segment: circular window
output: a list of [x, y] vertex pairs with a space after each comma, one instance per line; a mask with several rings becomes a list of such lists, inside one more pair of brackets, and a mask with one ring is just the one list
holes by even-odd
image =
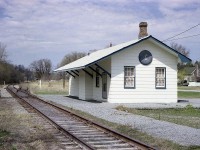
[[144, 50], [140, 52], [139, 55], [139, 60], [141, 64], [145, 65], [149, 65], [152, 61], [153, 57], [151, 53], [147, 50]]

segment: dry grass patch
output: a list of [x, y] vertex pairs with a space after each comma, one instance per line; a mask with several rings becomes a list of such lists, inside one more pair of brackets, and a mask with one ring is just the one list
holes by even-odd
[[21, 83], [20, 85], [23, 89], [27, 89], [27, 87], [30, 91], [31, 92], [35, 94], [59, 94], [68, 95], [68, 83], [66, 80], [66, 84], [64, 89], [63, 86], [63, 82], [62, 80], [56, 81], [58, 80], [53, 80], [51, 81], [42, 81], [41, 84], [41, 88], [40, 86], [40, 82], [38, 81], [25, 83]]
[[[45, 128], [41, 127], [43, 126], [37, 123], [39, 122], [34, 122], [29, 114], [21, 112], [17, 114], [15, 113], [14, 109], [16, 109], [15, 107], [18, 103], [11, 98], [0, 98], [0, 150], [30, 150], [45, 150], [49, 149], [50, 146], [48, 145], [50, 140], [53, 144], [54, 143], [53, 139], [54, 139], [51, 133], [46, 132]], [[21, 109], [18, 106], [17, 109]]]

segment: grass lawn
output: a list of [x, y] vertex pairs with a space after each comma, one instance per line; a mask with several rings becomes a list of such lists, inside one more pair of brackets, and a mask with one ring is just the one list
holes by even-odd
[[193, 92], [187, 91], [189, 92], [185, 91], [178, 91], [178, 98], [200, 98], [200, 92]]
[[20, 109], [16, 104], [18, 103], [10, 98], [1, 98], [0, 96], [0, 150], [46, 150], [48, 149], [48, 145], [51, 144], [56, 143], [56, 139], [53, 139], [53, 135], [44, 128], [42, 122], [41, 124], [39, 120], [32, 118], [32, 115], [27, 113], [22, 109]]
[[196, 86], [178, 86], [178, 89], [181, 90], [200, 90], [200, 87]]
[[117, 110], [125, 111], [131, 113], [139, 115], [145, 116], [159, 120], [161, 120], [174, 123], [181, 125], [183, 125], [195, 128], [200, 129], [200, 109], [194, 108], [193, 107], [189, 105], [185, 108], [176, 108], [158, 109], [142, 109], [128, 108], [121, 105], [121, 106], [116, 107]]
[[189, 146], [191, 147], [183, 146], [179, 145], [174, 143], [170, 141], [159, 138], [152, 137], [152, 136], [147, 134], [143, 132], [133, 128], [129, 125], [122, 125], [115, 123], [110, 122], [103, 119], [98, 118], [88, 113], [86, 113], [82, 111], [73, 109], [73, 108], [68, 107], [56, 104], [57, 103], [51, 102], [63, 108], [71, 111], [84, 117], [97, 122], [97, 123], [101, 124], [121, 133], [129, 136], [133, 138], [143, 142], [159, 149], [164, 150], [199, 150], [200, 148], [200, 146]]
[[191, 90], [199, 90], [200, 91], [200, 87], [196, 87], [184, 86], [178, 86], [178, 90], [188, 90], [188, 91], [178, 91], [178, 97], [181, 98], [200, 98], [200, 92], [195, 92], [189, 91]]
[[57, 94], [68, 95], [68, 81], [66, 81], [66, 84], [64, 89], [63, 86], [63, 81], [61, 80], [56, 81], [57, 80], [53, 81], [42, 81], [41, 88], [39, 82], [40, 81], [31, 82], [27, 83], [23, 83], [19, 85], [26, 89], [27, 88], [29, 88], [30, 91], [35, 94]]

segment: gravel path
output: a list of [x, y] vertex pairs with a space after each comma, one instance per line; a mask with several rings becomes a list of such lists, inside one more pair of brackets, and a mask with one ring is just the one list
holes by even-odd
[[11, 98], [12, 96], [4, 89], [6, 88], [0, 88], [0, 97], [5, 98]]
[[[53, 95], [42, 95], [41, 97], [46, 98], [44, 99], [48, 100], [76, 109], [89, 113], [95, 116], [115, 123], [119, 123], [125, 125], [129, 125], [143, 132], [145, 132], [153, 136], [165, 139], [170, 140], [184, 146], [195, 145], [200, 145], [200, 129], [197, 129], [189, 127], [163, 121], [161, 121], [146, 117], [132, 114], [116, 110], [115, 107], [122, 104], [100, 103], [95, 103], [84, 101], [73, 99], [66, 97], [58, 95], [57, 96]], [[124, 106], [131, 107], [143, 108], [148, 107], [155, 108], [184, 107], [189, 103], [177, 103], [175, 104], [123, 104]], [[198, 104], [192, 104], [197, 107], [200, 105]]]
[[5, 99], [7, 102], [8, 103], [13, 106], [13, 112], [20, 115], [21, 114], [28, 114], [28, 112], [14, 99], [16, 98], [14, 98], [8, 93], [6, 89], [2, 88], [0, 88], [1, 96], [0, 98]]

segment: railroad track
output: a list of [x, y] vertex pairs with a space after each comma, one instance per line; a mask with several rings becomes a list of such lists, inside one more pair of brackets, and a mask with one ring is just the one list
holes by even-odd
[[31, 94], [27, 91], [22, 89], [18, 89], [13, 86], [8, 86], [7, 89], [12, 95], [18, 98], [25, 103], [35, 110], [41, 115], [53, 124], [56, 128], [79, 144], [82, 149], [89, 149], [93, 150], [100, 149], [105, 150], [109, 149], [134, 150], [155, 150], [155, 148], [136, 140], [119, 133], [99, 124], [82, 117], [64, 109], [59, 107], [54, 104], [45, 101]]
[[[38, 113], [33, 109], [26, 103], [19, 99], [17, 99], [17, 100], [21, 106], [22, 105], [25, 109], [31, 116], [33, 120], [34, 121], [39, 122], [43, 127], [45, 131], [45, 132], [49, 132], [53, 136], [52, 139], [47, 139], [47, 142], [51, 141], [54, 142], [56, 141], [57, 145], [51, 145], [51, 142], [48, 146], [49, 149], [60, 150], [81, 150], [83, 149], [80, 144], [79, 144], [67, 135], [62, 132], [55, 127], [50, 121], [46, 119], [45, 120], [43, 116]], [[46, 142], [46, 139], [44, 139], [44, 142]]]

